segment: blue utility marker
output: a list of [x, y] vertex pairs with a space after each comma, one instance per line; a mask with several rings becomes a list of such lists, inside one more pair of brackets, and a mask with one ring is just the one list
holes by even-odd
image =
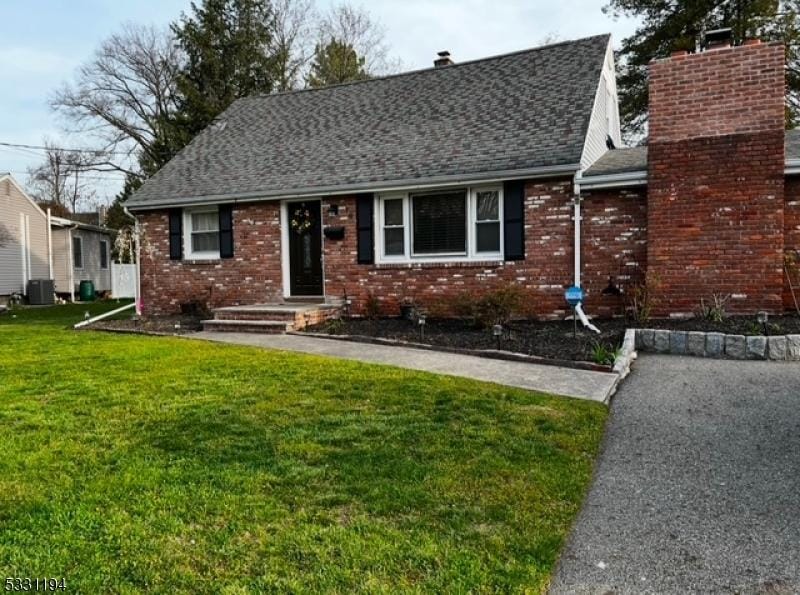
[[572, 286], [565, 290], [565, 298], [568, 304], [573, 308], [581, 303], [584, 299], [584, 292], [582, 288], [578, 286]]

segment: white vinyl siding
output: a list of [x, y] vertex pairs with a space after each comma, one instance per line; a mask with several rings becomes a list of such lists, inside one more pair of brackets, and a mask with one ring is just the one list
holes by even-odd
[[[73, 290], [77, 293], [80, 281], [85, 280], [91, 280], [94, 284], [96, 292], [111, 291], [110, 253], [108, 259], [109, 265], [106, 269], [102, 267], [100, 242], [105, 242], [107, 247], [111, 247], [111, 237], [106, 233], [89, 229], [70, 229], [63, 227], [53, 227], [53, 262], [55, 287], [57, 293], [68, 294]], [[72, 264], [70, 260], [70, 238], [80, 238], [83, 249], [83, 269], [72, 268], [72, 280], [75, 286], [70, 289], [70, 268]]]
[[47, 220], [46, 214], [31, 201], [11, 178], [0, 176], [0, 295], [9, 295], [13, 293], [25, 293], [27, 289], [25, 282], [29, 279], [50, 279]]
[[606, 140], [609, 135], [617, 148], [622, 146], [613, 51], [609, 44], [603, 69], [596, 92], [595, 100], [589, 123], [581, 161], [582, 168], [586, 169], [604, 154], [608, 149], [606, 145]]

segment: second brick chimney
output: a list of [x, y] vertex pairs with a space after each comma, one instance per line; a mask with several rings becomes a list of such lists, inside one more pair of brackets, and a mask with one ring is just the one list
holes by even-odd
[[714, 294], [731, 297], [726, 307], [729, 312], [762, 310], [781, 312], [783, 238], [784, 178], [784, 46], [779, 43], [750, 43], [737, 47], [722, 47], [696, 54], [674, 55], [668, 59], [653, 62], [650, 67], [648, 222], [648, 270], [659, 287], [660, 302], [656, 314], [670, 315], [696, 313], [702, 298], [708, 303]]

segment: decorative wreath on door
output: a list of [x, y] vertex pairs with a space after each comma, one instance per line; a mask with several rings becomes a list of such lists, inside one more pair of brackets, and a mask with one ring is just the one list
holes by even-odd
[[296, 208], [293, 213], [290, 222], [290, 226], [296, 233], [301, 234], [311, 229], [313, 222], [310, 210], [303, 205]]

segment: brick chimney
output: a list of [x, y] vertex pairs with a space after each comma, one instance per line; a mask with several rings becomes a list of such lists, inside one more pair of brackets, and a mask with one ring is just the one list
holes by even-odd
[[445, 50], [437, 53], [438, 58], [434, 62], [434, 67], [438, 68], [455, 64], [451, 58], [451, 55], [449, 51]]
[[702, 297], [707, 303], [713, 294], [731, 295], [727, 308], [729, 312], [781, 311], [784, 197], [784, 48], [782, 44], [753, 42], [730, 48], [720, 33], [720, 41], [703, 53], [676, 55], [650, 64], [649, 98], [648, 270], [660, 282], [659, 316], [695, 313]]

